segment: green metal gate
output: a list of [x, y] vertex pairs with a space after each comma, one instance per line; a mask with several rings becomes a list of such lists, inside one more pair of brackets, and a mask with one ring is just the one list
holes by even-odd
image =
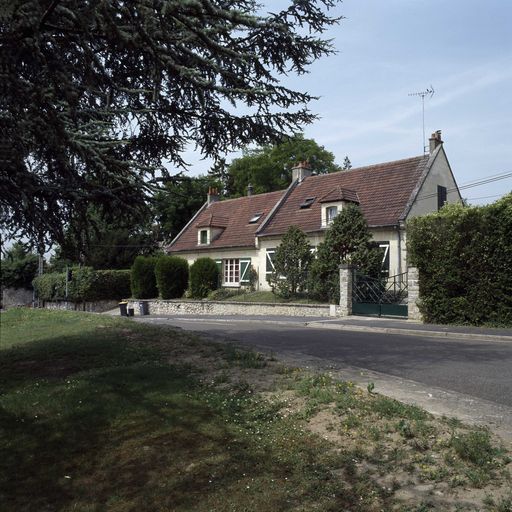
[[407, 295], [407, 272], [386, 278], [376, 279], [362, 274], [354, 270], [353, 274], [352, 291], [352, 314], [357, 315], [385, 316], [408, 317]]

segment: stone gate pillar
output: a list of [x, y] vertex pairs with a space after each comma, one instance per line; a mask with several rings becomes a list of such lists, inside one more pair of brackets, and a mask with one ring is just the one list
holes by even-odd
[[351, 266], [347, 264], [341, 264], [339, 267], [340, 295], [340, 301], [339, 316], [347, 316], [352, 315], [352, 290], [353, 270]]
[[419, 273], [417, 267], [408, 267], [407, 275], [408, 287], [408, 319], [413, 321], [417, 321], [421, 322], [423, 319], [418, 306], [419, 296]]

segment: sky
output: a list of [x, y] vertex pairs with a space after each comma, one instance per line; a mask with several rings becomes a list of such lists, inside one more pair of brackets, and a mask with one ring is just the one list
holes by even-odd
[[[304, 90], [321, 98], [310, 104], [310, 109], [321, 118], [304, 129], [305, 135], [334, 153], [340, 165], [347, 154], [354, 168], [423, 154], [421, 97], [408, 95], [434, 87], [434, 96], [425, 98], [425, 129], [427, 138], [434, 130], [441, 130], [445, 149], [458, 185], [462, 186], [507, 173], [511, 174], [508, 178], [461, 190], [462, 196], [474, 204], [487, 204], [512, 191], [512, 0], [345, 0], [333, 12], [345, 17], [338, 26], [329, 31], [327, 36], [332, 39], [338, 54], [320, 60], [313, 64], [308, 75], [284, 77], [283, 83], [289, 87]], [[192, 152], [186, 155], [193, 175], [206, 173], [209, 165]], [[265, 3], [274, 11], [284, 0], [269, 0]]]

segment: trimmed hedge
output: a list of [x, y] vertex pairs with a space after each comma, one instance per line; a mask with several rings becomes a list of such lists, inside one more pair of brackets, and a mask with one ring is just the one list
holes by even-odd
[[155, 257], [145, 256], [137, 256], [131, 268], [131, 287], [132, 297], [138, 299], [150, 299], [158, 297], [158, 292], [155, 275], [155, 267], [157, 260]]
[[420, 310], [426, 322], [480, 325], [512, 325], [512, 193], [491, 205], [476, 207], [464, 207], [460, 205], [447, 205], [436, 213], [413, 219], [408, 223], [408, 250], [411, 263], [419, 268]]
[[[74, 302], [108, 300], [118, 300], [130, 296], [130, 270], [104, 270], [98, 271], [88, 267], [74, 267], [72, 270], [72, 278], [68, 285], [68, 295], [67, 299]], [[66, 273], [48, 273], [38, 277], [33, 280], [33, 285], [39, 298], [46, 301], [66, 299]]]
[[219, 270], [214, 260], [207, 257], [199, 258], [190, 266], [190, 293], [192, 298], [206, 298], [210, 292], [218, 288], [219, 276]]
[[155, 268], [156, 281], [158, 290], [162, 299], [170, 299], [181, 298], [187, 288], [189, 276], [188, 262], [182, 258], [174, 256], [160, 256], [157, 260]]

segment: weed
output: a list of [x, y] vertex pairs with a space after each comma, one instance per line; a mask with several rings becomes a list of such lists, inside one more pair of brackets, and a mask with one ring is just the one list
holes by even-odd
[[373, 382], [369, 382], [367, 386], [367, 390], [369, 394], [371, 394], [373, 393], [375, 388], [375, 384]]
[[473, 430], [466, 434], [452, 435], [450, 442], [451, 447], [453, 448], [460, 458], [481, 467], [488, 467], [494, 464], [494, 458], [501, 452], [492, 445], [490, 433], [486, 430]]
[[225, 360], [243, 368], [261, 369], [265, 367], [267, 363], [263, 354], [249, 350], [241, 350], [230, 344], [229, 344], [224, 347], [224, 356]]
[[382, 396], [378, 396], [375, 401], [372, 402], [371, 407], [373, 411], [383, 417], [388, 418], [398, 417], [413, 420], [424, 420], [429, 417], [428, 413], [422, 409], [416, 406], [404, 404], [395, 400]]

